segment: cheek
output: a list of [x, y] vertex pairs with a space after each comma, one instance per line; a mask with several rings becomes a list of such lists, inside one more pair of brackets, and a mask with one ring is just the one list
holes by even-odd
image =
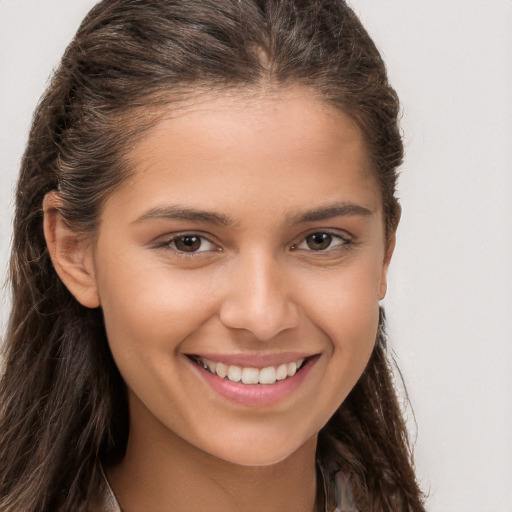
[[380, 276], [380, 268], [378, 264], [364, 264], [360, 263], [325, 274], [320, 283], [318, 279], [306, 284], [304, 290], [310, 305], [308, 309], [309, 319], [322, 331], [329, 341], [328, 346], [330, 362], [325, 377], [328, 384], [325, 388], [324, 400], [329, 402], [331, 411], [335, 411], [356, 383], [366, 367], [375, 343], [379, 318], [379, 304], [378, 295]]
[[366, 338], [368, 332], [376, 331], [376, 316], [378, 321], [379, 293], [382, 270], [382, 265], [378, 257], [369, 257], [353, 261], [346, 266], [326, 271], [321, 275], [302, 276], [302, 283], [303, 295], [308, 298], [309, 308], [313, 321], [326, 330], [332, 340], [337, 340], [340, 336], [350, 339], [358, 339], [358, 332], [362, 338]]
[[378, 327], [379, 311], [378, 301], [370, 294], [362, 294], [358, 297], [352, 296], [345, 301], [342, 297], [337, 306], [333, 304], [323, 310], [325, 321], [321, 324], [331, 341], [332, 372], [329, 377], [338, 384], [342, 399], [344, 399], [350, 390], [355, 384], [364, 370], [374, 347]]
[[179, 358], [175, 357], [184, 343], [210, 318], [214, 309], [214, 300], [205, 285], [204, 279], [191, 273], [174, 272], [169, 267], [143, 264], [134, 265], [134, 261], [119, 259], [116, 266], [105, 267], [99, 283], [105, 327], [110, 348], [115, 362], [128, 387], [149, 410], [164, 412], [169, 417], [175, 417], [169, 404], [185, 400], [184, 391], [179, 382], [176, 371]]
[[116, 260], [116, 265], [105, 265], [98, 277], [98, 285], [107, 334], [113, 352], [133, 352], [142, 353], [152, 351], [169, 353], [175, 351], [186, 337], [210, 317], [214, 309], [213, 296], [203, 277], [196, 273], [178, 272], [169, 267], [144, 262], [144, 258], [130, 259], [129, 254]]

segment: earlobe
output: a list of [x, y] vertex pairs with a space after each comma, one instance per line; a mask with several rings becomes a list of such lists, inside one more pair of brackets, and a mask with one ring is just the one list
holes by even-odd
[[392, 256], [395, 248], [396, 242], [396, 229], [400, 220], [401, 216], [401, 207], [397, 205], [396, 220], [393, 231], [388, 237], [386, 247], [386, 251], [384, 257], [381, 277], [379, 285], [379, 300], [383, 300], [387, 292], [387, 276]]
[[386, 294], [387, 290], [387, 276], [390, 263], [391, 259], [394, 249], [396, 241], [395, 233], [389, 239], [383, 263], [381, 277], [379, 285], [379, 300], [383, 300]]
[[54, 268], [64, 284], [75, 298], [84, 306], [90, 308], [96, 308], [100, 306], [100, 301], [94, 271], [91, 245], [84, 237], [73, 231], [65, 221], [59, 211], [61, 203], [60, 197], [55, 190], [46, 194], [43, 201], [44, 225], [44, 233], [47, 245]]

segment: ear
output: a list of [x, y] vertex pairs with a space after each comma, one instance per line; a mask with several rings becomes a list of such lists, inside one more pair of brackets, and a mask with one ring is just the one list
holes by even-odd
[[396, 214], [397, 218], [393, 232], [389, 234], [386, 243], [386, 249], [384, 257], [381, 277], [379, 285], [379, 300], [384, 299], [387, 291], [387, 276], [389, 267], [396, 243], [396, 230], [400, 220], [401, 216], [401, 207], [399, 206]]
[[75, 298], [84, 306], [90, 308], [100, 307], [100, 303], [94, 271], [92, 246], [86, 238], [73, 231], [65, 221], [59, 210], [62, 203], [57, 191], [53, 191], [46, 194], [43, 201], [44, 225], [44, 233], [47, 245], [54, 268], [64, 284]]

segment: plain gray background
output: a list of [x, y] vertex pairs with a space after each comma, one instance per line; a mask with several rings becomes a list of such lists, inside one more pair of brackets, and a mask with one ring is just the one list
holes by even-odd
[[[352, 4], [382, 52], [389, 69], [390, 77], [402, 100], [407, 157], [399, 185], [403, 216], [385, 304], [388, 316], [391, 345], [405, 377], [418, 424], [417, 430], [408, 411], [412, 436], [416, 439], [416, 458], [418, 474], [423, 488], [431, 494], [426, 507], [432, 512], [512, 512], [512, 406], [511, 391], [512, 339], [512, 177], [512, 2], [508, 0], [352, 0]], [[32, 113], [50, 75], [82, 18], [96, 0], [0, 0], [0, 275], [5, 275], [11, 232], [12, 192]], [[5, 322], [9, 298], [2, 296], [0, 321]]]

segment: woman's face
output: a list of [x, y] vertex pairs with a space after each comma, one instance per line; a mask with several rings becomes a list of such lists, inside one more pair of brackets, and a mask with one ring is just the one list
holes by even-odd
[[284, 459], [314, 437], [341, 404], [362, 373], [373, 348], [378, 322], [378, 301], [384, 295], [387, 264], [380, 193], [369, 164], [362, 135], [349, 117], [300, 90], [288, 90], [262, 97], [224, 96], [206, 99], [154, 127], [127, 157], [135, 171], [109, 198], [102, 209], [100, 229], [91, 251], [98, 300], [103, 310], [111, 351], [128, 388], [132, 429], [140, 438], [176, 436], [196, 448], [230, 462], [247, 465], [267, 465]]

